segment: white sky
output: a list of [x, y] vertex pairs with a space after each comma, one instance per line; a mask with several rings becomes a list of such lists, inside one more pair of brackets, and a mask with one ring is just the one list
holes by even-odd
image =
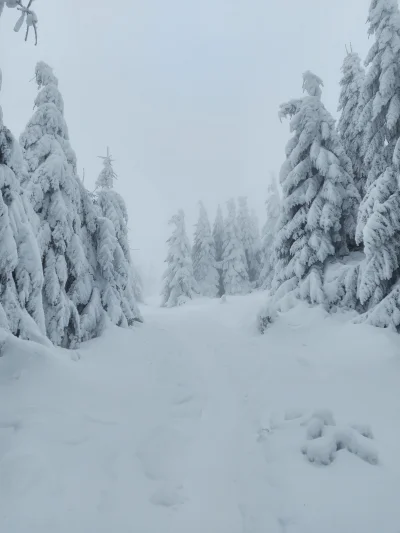
[[278, 172], [284, 158], [284, 147], [290, 135], [287, 122], [280, 124], [277, 114], [279, 103], [301, 95], [302, 72], [310, 68], [324, 80], [323, 102], [335, 116], [339, 90], [340, 69], [347, 42], [364, 58], [369, 46], [365, 24], [369, 5], [367, 0], [83, 0], [36, 0], [35, 7], [40, 23], [39, 46], [24, 43], [22, 34], [14, 34], [12, 28], [17, 16], [15, 10], [6, 9], [0, 23], [0, 66], [3, 71], [3, 89], [1, 96], [5, 122], [18, 136], [31, 115], [36, 89], [32, 79], [36, 62], [42, 59], [54, 67], [64, 99], [71, 143], [77, 154], [79, 169], [85, 168], [87, 188], [92, 188], [101, 167], [101, 156], [110, 145], [119, 179], [115, 187], [126, 200], [130, 216], [131, 246], [141, 250], [133, 253], [135, 260], [148, 272], [152, 270], [157, 276], [162, 272], [169, 217], [181, 206], [186, 212], [190, 234], [197, 215], [196, 202], [204, 200], [212, 219], [218, 202], [224, 203], [230, 196], [248, 195], [250, 204], [256, 208], [263, 224], [264, 204], [270, 171]]

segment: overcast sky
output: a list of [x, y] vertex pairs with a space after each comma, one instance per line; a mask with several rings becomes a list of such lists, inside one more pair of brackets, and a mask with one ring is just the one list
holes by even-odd
[[85, 184], [91, 189], [101, 168], [101, 156], [110, 145], [119, 179], [116, 187], [126, 200], [130, 216], [131, 246], [141, 250], [132, 252], [137, 262], [148, 271], [152, 268], [157, 276], [162, 271], [168, 220], [175, 210], [182, 207], [187, 214], [189, 233], [195, 220], [198, 200], [204, 200], [212, 219], [218, 202], [224, 203], [231, 196], [246, 195], [263, 220], [265, 198], [270, 172], [278, 173], [284, 158], [284, 147], [289, 137], [288, 122], [280, 124], [277, 114], [279, 104], [291, 98], [301, 96], [302, 72], [310, 68], [324, 80], [323, 102], [336, 115], [341, 64], [345, 53], [345, 44], [350, 42], [364, 59], [369, 46], [366, 22], [369, 0], [84, 0], [35, 0], [40, 26], [38, 47], [24, 43], [23, 36], [11, 31], [17, 16], [15, 10], [6, 9], [0, 23], [0, 66], [3, 71], [3, 90], [1, 94], [5, 123], [19, 136], [31, 114], [37, 86], [31, 81], [37, 60], [44, 60], [54, 67], [65, 102], [65, 113], [72, 145], [78, 155], [78, 167], [86, 172]]

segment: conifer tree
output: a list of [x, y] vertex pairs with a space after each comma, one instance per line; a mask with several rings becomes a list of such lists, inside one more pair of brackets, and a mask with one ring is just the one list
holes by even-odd
[[63, 116], [64, 106], [63, 99], [58, 89], [58, 81], [50, 67], [42, 61], [36, 65], [35, 76], [39, 91], [35, 101], [36, 110], [20, 139], [24, 156], [28, 166], [29, 177], [26, 186], [41, 222], [38, 234], [44, 273], [43, 298], [47, 335], [53, 343], [67, 347], [76, 345], [82, 338], [80, 315], [84, 314], [91, 300], [93, 289], [93, 272], [85, 252], [85, 245], [82, 238], [82, 224], [80, 215], [82, 202], [80, 181], [76, 174], [76, 157], [69, 143], [68, 130]]
[[[25, 196], [20, 184], [26, 172], [19, 146], [10, 132], [3, 123], [2, 110], [0, 106], [0, 326], [21, 338], [38, 340], [45, 335], [45, 330], [42, 297], [43, 276], [39, 249], [33, 232], [32, 223], [36, 223], [30, 217]], [[2, 78], [0, 70], [0, 91]]]
[[107, 155], [101, 158], [103, 162], [103, 168], [96, 182], [96, 201], [100, 209], [101, 216], [98, 221], [97, 254], [101, 272], [106, 281], [101, 292], [101, 302], [109, 318], [113, 324], [123, 327], [132, 326], [135, 321], [141, 321], [141, 315], [135, 299], [134, 274], [128, 239], [128, 216], [125, 201], [114, 189], [114, 181], [117, 177], [112, 166], [113, 160], [108, 148]]
[[200, 294], [209, 297], [217, 297], [219, 290], [219, 274], [217, 270], [215, 245], [213, 237], [211, 232], [211, 228], [207, 213], [202, 202], [199, 202], [199, 218], [195, 228], [194, 243], [192, 253], [193, 267], [194, 277], [197, 283]]
[[236, 205], [233, 198], [227, 202], [228, 213], [224, 227], [224, 237], [222, 259], [222, 272], [224, 288], [224, 292], [231, 295], [238, 294], [244, 294], [248, 292], [250, 287], [247, 266], [247, 262], [245, 252], [242, 244], [239, 238], [238, 233], [236, 215]]
[[346, 248], [346, 240], [353, 237], [357, 202], [359, 198], [353, 182], [351, 161], [345, 153], [335, 128], [334, 121], [321, 102], [321, 90], [322, 80], [308, 71], [303, 76], [303, 87], [309, 96], [281, 105], [280, 117], [292, 116], [290, 126], [293, 136], [286, 148], [286, 160], [282, 167], [280, 176], [283, 192], [282, 212], [278, 225], [274, 248], [274, 253], [277, 260], [273, 286], [275, 292], [279, 287], [282, 294], [295, 290], [300, 297], [312, 303], [322, 303], [325, 298], [323, 290], [323, 272], [327, 261]]
[[362, 154], [363, 140], [363, 132], [359, 127], [359, 120], [362, 108], [362, 94], [365, 76], [365, 72], [361, 65], [361, 61], [359, 55], [351, 51], [345, 58], [342, 67], [342, 78], [340, 82], [341, 88], [338, 111], [342, 112], [337, 127], [345, 151], [351, 160], [353, 169], [354, 181], [361, 198], [365, 195], [366, 181], [367, 178]]
[[366, 257], [360, 269], [358, 297], [363, 307], [370, 309], [381, 301], [389, 292], [399, 275], [400, 231], [400, 205], [398, 179], [400, 156], [400, 142], [400, 15], [397, 0], [372, 0], [369, 13], [369, 34], [375, 36], [375, 42], [370, 50], [366, 62], [369, 67], [365, 81], [364, 98], [366, 103], [360, 118], [360, 127], [365, 133], [365, 165], [371, 168], [368, 177], [368, 189], [360, 206], [356, 237], [359, 244], [363, 243]]
[[180, 209], [177, 214], [173, 216], [169, 223], [174, 226], [173, 232], [171, 236], [168, 240], [168, 254], [166, 259], [167, 267], [164, 276], [164, 282], [162, 294], [162, 307], [173, 307], [183, 305], [189, 300], [193, 298], [198, 291], [193, 273], [193, 267], [191, 255], [191, 247], [186, 233], [184, 212]]
[[237, 227], [239, 239], [245, 252], [248, 276], [250, 282], [254, 282], [258, 278], [260, 271], [259, 244], [259, 236], [258, 221], [256, 222], [251, 218], [248, 207], [248, 202], [246, 197], [239, 197], [238, 203], [239, 205], [237, 220]]
[[219, 287], [218, 296], [222, 296], [224, 293], [223, 279], [222, 272], [222, 256], [223, 252], [224, 232], [224, 223], [221, 206], [218, 204], [217, 212], [213, 228], [213, 237], [215, 245], [215, 255], [217, 264], [217, 268], [219, 276]]
[[268, 196], [266, 202], [266, 210], [267, 218], [262, 230], [262, 268], [258, 284], [259, 287], [264, 290], [269, 289], [274, 275], [275, 264], [274, 247], [274, 241], [281, 207], [279, 194], [275, 178], [273, 176], [268, 187]]

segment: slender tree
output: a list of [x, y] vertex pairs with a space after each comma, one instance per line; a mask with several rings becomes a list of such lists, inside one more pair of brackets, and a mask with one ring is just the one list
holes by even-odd
[[342, 67], [342, 77], [340, 83], [341, 88], [338, 111], [341, 112], [340, 118], [337, 127], [344, 148], [346, 153], [351, 159], [354, 177], [354, 182], [357, 188], [361, 198], [365, 195], [366, 181], [367, 178], [362, 154], [363, 140], [363, 132], [359, 127], [359, 120], [362, 109], [362, 94], [365, 77], [365, 72], [361, 65], [361, 61], [359, 55], [351, 51], [345, 58]]
[[215, 255], [217, 264], [217, 268], [219, 276], [219, 288], [218, 295], [221, 296], [224, 294], [224, 288], [222, 270], [222, 260], [224, 237], [224, 223], [221, 206], [218, 204], [217, 212], [213, 228], [213, 237], [215, 245]]
[[274, 241], [281, 207], [279, 194], [275, 178], [273, 175], [271, 181], [268, 187], [268, 196], [266, 202], [266, 206], [267, 218], [262, 230], [262, 268], [258, 284], [259, 287], [264, 290], [269, 289], [274, 275], [275, 269]]
[[134, 322], [142, 320], [135, 298], [135, 280], [128, 239], [128, 217], [126, 205], [122, 197], [113, 189], [114, 182], [117, 177], [112, 166], [113, 160], [107, 147], [107, 155], [101, 158], [103, 162], [103, 168], [96, 182], [96, 201], [100, 209], [101, 215], [98, 222], [99, 229], [97, 243], [98, 260], [101, 267], [102, 274], [107, 281], [101, 292], [101, 298], [102, 304], [111, 322], [122, 327], [132, 326]]
[[162, 294], [162, 306], [167, 307], [173, 307], [183, 305], [189, 300], [193, 298], [198, 291], [194, 277], [190, 243], [186, 233], [184, 212], [180, 209], [177, 214], [173, 216], [169, 223], [174, 226], [173, 233], [167, 242], [168, 246], [168, 254], [166, 259], [167, 269], [164, 275], [164, 284]]
[[239, 206], [237, 220], [237, 230], [239, 239], [245, 252], [248, 276], [250, 282], [255, 282], [259, 275], [260, 271], [259, 242], [259, 235], [258, 222], [251, 218], [249, 211], [247, 197], [239, 197], [238, 202]]
[[219, 274], [217, 269], [215, 245], [211, 230], [210, 224], [206, 210], [202, 202], [199, 202], [199, 218], [196, 226], [194, 238], [194, 243], [192, 251], [193, 268], [194, 276], [198, 286], [200, 294], [209, 297], [217, 297], [219, 290]]
[[236, 215], [236, 205], [234, 199], [230, 199], [227, 204], [228, 212], [224, 227], [224, 238], [222, 260], [222, 271], [224, 290], [225, 294], [244, 294], [248, 292], [250, 287], [245, 252], [242, 244], [239, 238], [238, 233]]

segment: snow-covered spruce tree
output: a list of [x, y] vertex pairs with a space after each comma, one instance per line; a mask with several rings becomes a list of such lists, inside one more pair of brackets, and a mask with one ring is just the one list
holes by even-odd
[[199, 202], [199, 218], [196, 226], [192, 251], [193, 271], [195, 280], [196, 280], [200, 294], [209, 297], [217, 297], [219, 290], [219, 274], [217, 270], [215, 245], [211, 230], [210, 224], [206, 210], [202, 202]]
[[143, 303], [144, 299], [143, 298], [143, 284], [142, 277], [139, 271], [137, 266], [133, 263], [132, 264], [132, 275], [133, 293], [135, 298], [137, 302], [142, 303]]
[[227, 203], [228, 214], [225, 220], [224, 231], [224, 237], [222, 259], [222, 273], [224, 288], [224, 292], [231, 295], [238, 294], [246, 294], [249, 290], [250, 286], [247, 268], [247, 262], [244, 249], [238, 235], [236, 215], [236, 207], [235, 200], [231, 199]]
[[352, 52], [347, 54], [342, 65], [342, 77], [340, 83], [341, 89], [338, 109], [341, 113], [337, 126], [338, 131], [346, 154], [350, 157], [353, 169], [354, 181], [361, 198], [364, 196], [365, 192], [367, 178], [362, 154], [363, 140], [364, 133], [359, 127], [359, 120], [362, 107], [362, 94], [365, 76], [365, 72], [361, 65], [359, 54]]
[[[395, 145], [399, 136], [400, 94], [399, 84], [400, 74], [400, 16], [397, 0], [371, 0], [368, 18], [369, 28], [368, 33], [375, 36], [375, 41], [368, 54], [365, 63], [369, 67], [364, 82], [362, 94], [362, 109], [359, 119], [359, 130], [364, 133], [363, 144], [364, 166], [369, 171], [366, 185], [368, 189], [386, 169], [390, 165]], [[368, 210], [365, 205], [361, 207], [358, 231], [359, 238], [369, 214]]]
[[308, 70], [303, 76], [303, 87], [309, 96], [281, 105], [280, 117], [292, 116], [290, 126], [293, 136], [286, 148], [286, 160], [281, 169], [280, 177], [283, 193], [283, 200], [274, 247], [274, 254], [277, 260], [272, 289], [280, 296], [293, 291], [302, 299], [318, 304], [325, 301], [323, 286], [323, 273], [327, 262], [337, 254], [345, 252], [347, 248], [347, 240], [354, 237], [355, 211], [359, 197], [353, 182], [351, 161], [345, 153], [336, 130], [334, 121], [321, 102], [321, 79]]
[[238, 208], [237, 225], [238, 236], [245, 252], [247, 268], [249, 280], [251, 283], [256, 281], [260, 272], [259, 237], [258, 220], [256, 223], [251, 217], [249, 211], [247, 197], [241, 196], [238, 200], [239, 210]]
[[35, 76], [39, 91], [35, 101], [36, 110], [20, 139], [29, 174], [26, 187], [41, 222], [37, 235], [41, 251], [44, 277], [43, 300], [47, 335], [54, 344], [69, 347], [76, 346], [85, 335], [81, 329], [80, 316], [86, 314], [91, 303], [93, 288], [93, 268], [88, 261], [82, 229], [81, 211], [82, 211], [81, 185], [76, 173], [76, 160], [75, 155], [69, 143], [68, 131], [63, 115], [64, 106], [63, 99], [58, 89], [58, 81], [50, 67], [43, 62], [39, 62], [36, 67]]
[[[45, 329], [41, 291], [43, 282], [42, 268], [39, 251], [22, 189], [20, 183], [25, 171], [20, 148], [9, 130], [4, 126], [2, 110], [0, 106], [0, 326], [15, 335], [25, 339], [38, 340], [45, 335]], [[2, 77], [0, 72], [0, 91]]]
[[258, 287], [264, 290], [269, 289], [274, 275], [275, 264], [274, 247], [274, 241], [281, 207], [279, 194], [277, 184], [274, 176], [272, 176], [271, 181], [268, 187], [268, 196], [266, 202], [266, 210], [267, 218], [262, 230], [262, 268], [258, 283]]
[[213, 237], [215, 245], [215, 255], [217, 264], [217, 268], [219, 276], [219, 287], [218, 296], [222, 296], [224, 293], [223, 279], [222, 272], [222, 259], [224, 236], [224, 223], [221, 206], [218, 205], [216, 217], [214, 222], [213, 231]]
[[375, 42], [368, 55], [366, 62], [369, 66], [365, 83], [364, 97], [366, 104], [360, 117], [359, 127], [365, 131], [365, 165], [371, 168], [368, 177], [368, 188], [360, 207], [356, 235], [357, 243], [364, 243], [365, 259], [360, 268], [360, 276], [358, 288], [358, 298], [365, 309], [370, 309], [386, 297], [397, 280], [399, 275], [400, 233], [400, 209], [398, 181], [400, 154], [400, 16], [397, 0], [372, 0], [368, 18], [370, 35], [375, 35]]
[[135, 297], [135, 282], [133, 266], [131, 260], [127, 226], [128, 220], [126, 205], [123, 199], [113, 188], [116, 177], [112, 164], [113, 160], [107, 148], [107, 155], [103, 158], [103, 168], [96, 182], [96, 201], [100, 209], [101, 216], [98, 220], [97, 249], [97, 257], [101, 272], [106, 282], [101, 289], [101, 302], [111, 322], [116, 325], [123, 327], [128, 327], [133, 325], [135, 321], [143, 321]]
[[174, 226], [173, 233], [167, 242], [168, 246], [168, 252], [166, 260], [168, 266], [164, 275], [164, 282], [162, 294], [162, 307], [173, 307], [182, 305], [194, 297], [198, 290], [193, 273], [193, 267], [191, 255], [191, 247], [186, 233], [184, 212], [180, 209], [177, 214], [173, 216], [169, 223]]

